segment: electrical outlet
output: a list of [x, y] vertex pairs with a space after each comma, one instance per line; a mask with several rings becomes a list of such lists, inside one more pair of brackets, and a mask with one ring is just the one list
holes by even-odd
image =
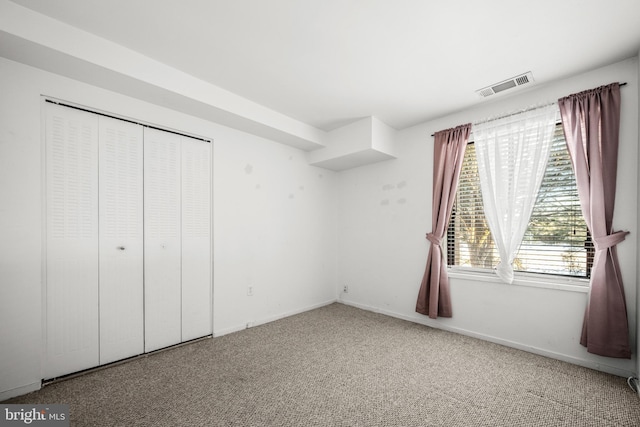
[[249, 285], [247, 288], [247, 296], [253, 296], [253, 294], [254, 290], [252, 285]]
[[348, 287], [348, 285], [344, 285], [343, 290], [344, 293], [348, 293], [349, 292]]

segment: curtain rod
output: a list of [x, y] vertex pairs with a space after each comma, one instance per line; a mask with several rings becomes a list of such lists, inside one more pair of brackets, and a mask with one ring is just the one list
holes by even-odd
[[535, 106], [504, 115], [491, 118], [473, 123], [474, 124], [482, 124], [501, 119], [509, 117], [523, 113], [535, 110], [541, 108], [543, 108], [556, 104], [556, 102], [552, 102], [546, 104]]
[[[476, 124], [485, 123], [491, 121], [500, 119], [508, 117], [525, 112], [533, 110], [538, 108], [542, 108], [551, 105], [555, 104], [553, 103], [550, 103], [539, 106], [537, 106], [516, 112], [497, 117], [478, 122], [474, 123]], [[627, 85], [627, 82], [618, 83], [620, 87]], [[431, 134], [431, 138], [432, 137], [436, 134]]]

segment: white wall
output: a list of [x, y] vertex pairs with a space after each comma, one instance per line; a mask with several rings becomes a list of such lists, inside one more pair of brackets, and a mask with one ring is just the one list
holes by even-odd
[[[336, 173], [307, 165], [305, 154], [296, 149], [43, 71], [0, 58], [0, 225], [0, 376], [0, 400], [39, 388], [41, 376], [42, 328], [42, 295], [43, 177], [41, 123], [41, 94], [142, 121], [214, 139], [213, 214], [214, 220], [214, 334], [218, 335], [243, 328], [250, 322], [257, 324], [328, 303], [335, 300], [334, 224], [336, 211], [332, 191]], [[254, 296], [247, 296], [247, 284], [254, 285]]]
[[[487, 102], [479, 102], [477, 107], [397, 132], [398, 159], [342, 172], [338, 176], [339, 199], [338, 206], [338, 292], [347, 284], [350, 292], [339, 294], [342, 301], [402, 318], [479, 337], [625, 376], [636, 372], [636, 355], [630, 360], [620, 360], [590, 355], [579, 343], [583, 315], [586, 304], [586, 293], [504, 284], [497, 280], [487, 281], [451, 278], [453, 315], [451, 319], [440, 318], [434, 321], [415, 312], [416, 298], [424, 270], [429, 246], [424, 234], [431, 231], [431, 212], [433, 139], [430, 135], [436, 131], [545, 103], [556, 101], [560, 97], [617, 81], [629, 83], [622, 89], [622, 111], [617, 195], [613, 227], [631, 231], [631, 235], [618, 246], [632, 337], [636, 336], [638, 219], [637, 214], [638, 188], [638, 59], [631, 59], [545, 86], [538, 86]], [[631, 348], [637, 348], [634, 337]]]
[[[214, 301], [214, 334], [218, 335], [243, 328], [249, 323], [258, 324], [319, 304], [335, 300], [335, 237], [334, 228], [336, 212], [333, 191], [334, 172], [307, 165], [305, 153], [279, 144], [269, 144], [262, 141], [251, 141], [247, 138], [223, 145], [216, 144], [214, 168]], [[253, 286], [253, 297], [246, 296], [248, 286]]]
[[[637, 336], [637, 355], [640, 354], [640, 328], [637, 328], [636, 334]], [[636, 273], [637, 275], [636, 280], [640, 280], [640, 249], [638, 253], [639, 258], [636, 264], [637, 268]], [[636, 378], [640, 378], [640, 357], [636, 357], [637, 361]], [[637, 88], [638, 98], [640, 101], [640, 70], [637, 76]], [[636, 310], [636, 324], [640, 326], [640, 310]], [[638, 202], [640, 203], [640, 176], [638, 176]], [[640, 290], [637, 293], [637, 307], [640, 308]], [[640, 69], [640, 51], [639, 49], [637, 60], [638, 71]], [[640, 125], [640, 105], [638, 111], [638, 122]], [[640, 214], [638, 220], [638, 228], [640, 231]], [[640, 146], [640, 131], [638, 137], [638, 146]], [[640, 154], [637, 161], [637, 165], [640, 165]], [[640, 211], [640, 204], [636, 207], [636, 211]], [[637, 240], [638, 245], [640, 245], [640, 237]], [[640, 397], [640, 388], [638, 391]]]

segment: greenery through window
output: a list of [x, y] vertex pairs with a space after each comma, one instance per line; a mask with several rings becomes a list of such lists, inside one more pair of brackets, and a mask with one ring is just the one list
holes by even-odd
[[[581, 212], [576, 183], [565, 141], [562, 126], [558, 124], [553, 138], [550, 156], [545, 173], [528, 227], [514, 263], [514, 271], [589, 278], [594, 252], [593, 245]], [[447, 233], [447, 251], [448, 265], [466, 268], [494, 269], [500, 260], [490, 232], [484, 214], [474, 145], [471, 141], [466, 149], [457, 193]]]

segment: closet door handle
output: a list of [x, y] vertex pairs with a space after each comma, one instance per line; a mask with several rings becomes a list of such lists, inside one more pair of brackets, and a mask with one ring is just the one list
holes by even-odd
[[123, 251], [125, 250], [125, 247], [124, 246], [120, 246], [116, 249]]

